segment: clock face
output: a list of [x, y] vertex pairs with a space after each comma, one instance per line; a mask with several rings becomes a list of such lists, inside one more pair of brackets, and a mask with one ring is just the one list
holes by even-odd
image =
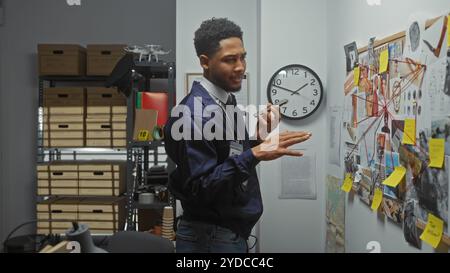
[[323, 95], [323, 87], [320, 79], [314, 71], [307, 67], [302, 65], [295, 64], [286, 66], [278, 70], [271, 78], [268, 85], [267, 92], [269, 102], [275, 105], [277, 105], [287, 100], [286, 104], [280, 106], [280, 114], [284, 117], [290, 119], [303, 119], [312, 115], [319, 107], [322, 101]]

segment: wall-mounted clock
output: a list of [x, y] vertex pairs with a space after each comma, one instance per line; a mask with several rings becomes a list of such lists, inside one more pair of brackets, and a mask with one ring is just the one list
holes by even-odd
[[268, 101], [273, 104], [278, 104], [284, 100], [288, 100], [288, 102], [280, 107], [280, 114], [287, 119], [304, 119], [310, 116], [319, 108], [323, 98], [323, 85], [318, 75], [311, 68], [298, 64], [292, 64], [281, 68], [274, 73], [268, 84], [267, 91]]

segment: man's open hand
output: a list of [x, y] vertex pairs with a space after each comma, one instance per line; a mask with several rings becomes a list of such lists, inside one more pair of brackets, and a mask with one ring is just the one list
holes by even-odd
[[291, 132], [287, 131], [277, 135], [273, 136], [269, 138], [259, 145], [251, 149], [253, 153], [256, 158], [261, 161], [269, 161], [277, 159], [284, 155], [295, 156], [303, 156], [303, 152], [287, 149], [291, 146], [305, 141], [309, 139], [312, 135], [311, 133], [307, 132]]

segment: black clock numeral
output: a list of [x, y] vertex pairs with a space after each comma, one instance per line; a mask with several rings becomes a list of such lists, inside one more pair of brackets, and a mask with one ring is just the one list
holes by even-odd
[[292, 75], [299, 75], [300, 69], [296, 68], [293, 68], [292, 71]]
[[303, 114], [307, 114], [308, 112], [308, 108], [307, 107], [303, 107]]
[[314, 89], [313, 94], [314, 96], [318, 96], [318, 90], [316, 89]]
[[305, 72], [305, 78], [307, 78], [307, 72], [305, 70], [304, 74]]
[[292, 115], [293, 116], [295, 117], [299, 115], [298, 114], [296, 110], [293, 110]]
[[311, 106], [315, 106], [316, 105], [315, 100], [312, 100], [310, 103]]
[[315, 86], [316, 84], [316, 80], [315, 79], [311, 79], [311, 83], [310, 84], [311, 86]]
[[272, 90], [272, 95], [275, 95], [273, 96], [277, 95], [277, 90], [275, 89]]
[[286, 113], [287, 107], [282, 107], [283, 111], [283, 113]]
[[282, 83], [281, 79], [277, 79], [275, 82], [275, 85], [280, 86], [282, 85]]
[[273, 102], [276, 104], [280, 103], [279, 102], [279, 100], [277, 99]]

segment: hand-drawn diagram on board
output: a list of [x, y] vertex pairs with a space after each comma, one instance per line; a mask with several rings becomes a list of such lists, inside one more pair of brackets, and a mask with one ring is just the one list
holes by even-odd
[[[450, 94], [448, 90], [450, 74], [450, 53], [447, 34], [448, 16], [442, 16], [425, 27], [425, 22], [413, 21], [403, 35], [368, 47], [368, 51], [360, 51], [358, 66], [347, 74], [344, 90], [343, 138], [345, 174], [351, 174], [353, 179], [353, 187], [363, 203], [371, 206], [376, 189], [383, 191], [383, 199], [378, 210], [394, 223], [403, 226], [405, 239], [413, 246], [420, 248], [421, 242], [416, 235], [420, 233], [415, 224], [415, 220], [419, 219], [426, 222], [430, 213], [444, 222], [443, 232], [447, 232], [448, 222], [449, 161], [450, 151]], [[431, 150], [442, 153], [443, 163], [442, 168], [430, 167]], [[446, 146], [439, 150], [431, 144], [434, 139], [444, 139]]]

